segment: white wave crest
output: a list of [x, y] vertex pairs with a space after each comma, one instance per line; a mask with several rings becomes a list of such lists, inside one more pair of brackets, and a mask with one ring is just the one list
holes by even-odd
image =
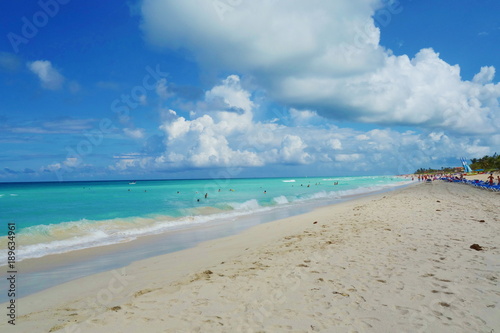
[[285, 204], [289, 203], [288, 199], [284, 196], [280, 196], [278, 197], [274, 197], [272, 200], [277, 204], [282, 205], [280, 204]]

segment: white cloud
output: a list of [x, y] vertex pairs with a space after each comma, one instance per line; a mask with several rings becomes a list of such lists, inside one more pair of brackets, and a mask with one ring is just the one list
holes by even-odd
[[360, 154], [337, 154], [334, 156], [336, 161], [343, 162], [352, 162], [357, 161], [363, 156]]
[[315, 77], [295, 78], [282, 80], [281, 98], [293, 103], [306, 104], [314, 103], [319, 109], [321, 114], [328, 117], [339, 117], [374, 123], [408, 125], [417, 125], [433, 128], [442, 128], [464, 133], [493, 133], [496, 129], [492, 120], [500, 117], [498, 102], [500, 95], [500, 84], [495, 85], [491, 84], [483, 85], [478, 81], [492, 80], [494, 71], [491, 67], [482, 70], [476, 77], [475, 82], [461, 80], [459, 67], [447, 65], [432, 49], [423, 49], [412, 60], [405, 56], [388, 56], [385, 64], [376, 71], [351, 77], [319, 79]]
[[145, 133], [144, 134], [144, 129], [138, 128], [133, 129], [129, 128], [124, 128], [123, 131], [126, 136], [136, 139], [140, 139], [144, 137]]
[[334, 150], [341, 150], [342, 148], [342, 144], [340, 140], [338, 139], [331, 139], [327, 141], [329, 147]]
[[145, 168], [151, 160], [151, 157], [144, 157], [144, 155], [140, 153], [133, 152], [131, 153], [125, 153], [113, 156], [113, 158], [119, 160], [113, 165], [108, 166], [108, 169], [114, 171], [125, 171], [129, 169], [138, 168]]
[[[350, 43], [358, 36], [357, 28], [368, 31], [365, 41], [368, 47], [378, 47], [379, 30], [367, 20], [373, 12], [376, 1], [370, 0], [333, 1], [324, 0], [311, 3], [298, 0], [276, 1], [259, 0], [242, 2], [226, 13], [224, 17], [220, 16], [214, 1], [210, 0], [185, 1], [181, 3], [174, 1], [149, 0], [143, 2], [142, 9], [143, 23], [142, 28], [151, 43], [172, 48], [180, 48], [185, 47], [195, 52], [195, 56], [203, 64], [231, 70], [241, 69], [264, 70], [274, 72], [286, 70], [291, 65], [301, 64], [296, 68], [303, 73], [311, 71], [320, 72], [327, 71], [344, 73], [351, 66], [333, 65], [326, 59], [336, 54], [342, 43]], [[347, 59], [340, 59], [346, 65]], [[325, 60], [329, 66], [325, 68]]]
[[[119, 157], [120, 160], [110, 169], [124, 171], [140, 168], [151, 170], [179, 170], [224, 167], [256, 167], [290, 165], [304, 165], [312, 169], [320, 167], [337, 172], [369, 171], [381, 174], [394, 173], [410, 173], [421, 167], [428, 167], [432, 163], [452, 157], [459, 157], [466, 153], [471, 157], [493, 153], [488, 146], [491, 141], [499, 139], [488, 136], [463, 136], [459, 137], [440, 131], [417, 133], [413, 131], [400, 132], [388, 129], [376, 129], [365, 131], [337, 127], [315, 114], [290, 109], [290, 114], [308, 119], [308, 115], [323, 120], [323, 126], [304, 126], [300, 124], [292, 123], [286, 126], [278, 123], [256, 121], [253, 116], [254, 110], [257, 106], [251, 99], [252, 94], [241, 87], [235, 77], [226, 80], [209, 91], [226, 92], [219, 95], [231, 96], [225, 103], [228, 108], [237, 107], [241, 112], [213, 110], [206, 109], [210, 103], [205, 100], [201, 104], [205, 109], [195, 111], [191, 119], [187, 119], [171, 109], [164, 109], [160, 129], [164, 134], [164, 150], [153, 156], [145, 156], [141, 154], [127, 154]], [[206, 94], [206, 99], [212, 98], [214, 94]]]
[[165, 131], [166, 137], [165, 144], [167, 148], [165, 153], [159, 161], [167, 163], [172, 163], [179, 166], [209, 167], [214, 166], [259, 166], [263, 165], [263, 160], [257, 156], [257, 154], [249, 150], [243, 149], [234, 144], [230, 145], [228, 138], [232, 138], [244, 135], [250, 129], [240, 125], [244, 123], [251, 126], [250, 120], [246, 115], [232, 114], [228, 112], [220, 112], [215, 119], [210, 115], [204, 115], [193, 120], [187, 120], [183, 117], [179, 117], [175, 120], [161, 126], [161, 129]]
[[167, 82], [167, 81], [164, 77], [157, 82], [155, 90], [157, 95], [162, 99], [166, 99], [173, 95], [168, 91]]
[[81, 160], [75, 157], [68, 157], [63, 163], [65, 166], [70, 167], [75, 167], [81, 164]]
[[52, 65], [50, 61], [44, 60], [36, 60], [38, 61], [28, 62], [27, 64], [28, 68], [35, 74], [37, 75], [41, 82], [43, 88], [51, 90], [56, 90], [61, 89], [65, 79]]
[[473, 79], [473, 82], [483, 84], [491, 83], [494, 77], [495, 73], [495, 68], [492, 66], [483, 66], [485, 67], [481, 67], [480, 72], [475, 75]]
[[61, 169], [61, 163], [55, 163], [51, 164], [45, 167], [42, 167], [42, 169], [46, 169], [53, 172], [58, 170]]
[[19, 125], [4, 128], [5, 131], [16, 133], [48, 134], [83, 134], [92, 129], [96, 121], [95, 119], [78, 119], [67, 118], [41, 122], [37, 121], [33, 121]]
[[299, 136], [293, 135], [286, 135], [283, 139], [281, 144], [280, 155], [280, 161], [286, 163], [307, 164], [312, 162], [312, 158], [304, 149], [308, 147]]
[[142, 4], [143, 30], [148, 40], [153, 44], [174, 49], [189, 49], [201, 65], [222, 72], [232, 71], [249, 75], [274, 99], [297, 109], [315, 111], [324, 117], [382, 124], [415, 125], [424, 128], [451, 130], [457, 133], [492, 133], [500, 129], [500, 109], [498, 103], [500, 96], [500, 84], [493, 84], [494, 67], [483, 67], [472, 81], [461, 80], [459, 65], [446, 64], [433, 49], [423, 49], [415, 55], [396, 56], [379, 45], [380, 33], [374, 22], [375, 9], [390, 2], [373, 0], [316, 0], [312, 3], [299, 0], [255, 0], [227, 5], [223, 11], [215, 6], [212, 0], [175, 1], [147, 0]]
[[132, 158], [130, 159], [122, 159], [118, 161], [115, 165], [109, 167], [110, 170], [113, 170], [124, 171], [130, 168], [133, 168], [139, 166], [140, 160], [138, 159]]
[[303, 110], [298, 110], [294, 108], [293, 108], [289, 111], [291, 119], [293, 123], [294, 124], [298, 126], [309, 125], [307, 124], [313, 123], [317, 121], [321, 121], [322, 118], [318, 116], [318, 115], [315, 111]]
[[43, 167], [41, 169], [42, 173], [45, 170], [49, 171], [54, 172], [58, 171], [62, 169], [72, 169], [80, 167], [89, 166], [91, 166], [86, 164], [82, 164], [82, 160], [80, 158], [74, 157], [68, 157], [63, 161], [58, 163], [54, 163]]
[[240, 109], [247, 112], [251, 110], [254, 106], [252, 101], [250, 100], [250, 96], [249, 92], [241, 88], [240, 83], [240, 78], [236, 75], [230, 75], [224, 80], [221, 85], [216, 86], [209, 91], [205, 95], [205, 100], [209, 103], [218, 100], [222, 101], [224, 104], [224, 109], [229, 108], [233, 108]]

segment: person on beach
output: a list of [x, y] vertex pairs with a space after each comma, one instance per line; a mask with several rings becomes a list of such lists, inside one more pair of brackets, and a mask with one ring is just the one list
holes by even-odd
[[498, 185], [500, 185], [500, 176], [497, 176]]
[[490, 173], [490, 176], [488, 178], [490, 187], [491, 186], [493, 186], [494, 182], [494, 178], [493, 173]]

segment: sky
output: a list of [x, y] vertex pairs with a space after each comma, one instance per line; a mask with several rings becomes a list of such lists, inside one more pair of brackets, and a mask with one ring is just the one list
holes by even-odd
[[380, 175], [409, 174], [419, 168], [460, 166], [460, 157], [475, 158], [500, 152], [500, 85], [496, 69], [500, 68], [500, 2], [494, 0], [190, 0], [94, 1], [44, 0], [36, 1], [3, 1], [0, 5], [2, 20], [0, 31], [0, 182], [129, 179], [163, 179]]

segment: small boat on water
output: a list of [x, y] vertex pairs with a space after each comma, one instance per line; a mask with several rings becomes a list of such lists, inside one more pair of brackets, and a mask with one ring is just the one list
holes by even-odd
[[133, 182], [129, 182], [129, 185], [135, 185], [136, 183], [136, 181], [131, 181]]

